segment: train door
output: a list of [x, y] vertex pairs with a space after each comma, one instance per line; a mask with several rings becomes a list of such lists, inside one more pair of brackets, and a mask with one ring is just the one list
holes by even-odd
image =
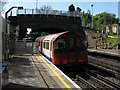
[[41, 39], [40, 44], [41, 42], [40, 46], [41, 44], [40, 49], [42, 55], [42, 43], [43, 41]]
[[50, 60], [53, 64], [53, 62], [52, 58], [53, 60], [52, 53], [52, 39], [49, 43], [51, 44], [49, 45], [50, 51]]
[[42, 37], [44, 38], [41, 38], [40, 44], [41, 42], [40, 46], [41, 44], [40, 48], [40, 51], [42, 55], [43, 53], [43, 39], [46, 37]]

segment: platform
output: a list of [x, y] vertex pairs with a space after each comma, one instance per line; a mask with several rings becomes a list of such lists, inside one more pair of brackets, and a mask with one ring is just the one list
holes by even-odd
[[45, 58], [43, 56], [39, 55], [34, 55], [32, 56], [26, 55], [22, 56], [12, 56], [12, 57], [9, 61], [8, 67], [9, 73], [9, 84], [4, 88], [7, 90], [12, 88], [16, 89], [20, 89], [19, 88], [28, 90], [28, 88], [32, 90], [43, 89], [72, 89], [70, 90], [75, 89], [75, 90], [78, 89], [82, 89], [67, 76], [60, 70], [54, 65]]
[[87, 48], [88, 52], [94, 53], [98, 53], [108, 55], [115, 56], [120, 58], [120, 50], [116, 50], [112, 49], [114, 50], [104, 49], [88, 49]]

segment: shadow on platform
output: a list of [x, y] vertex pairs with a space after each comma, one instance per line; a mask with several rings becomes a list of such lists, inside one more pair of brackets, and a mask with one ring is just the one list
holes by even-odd
[[5, 86], [2, 90], [47, 90], [47, 88], [40, 88], [27, 85], [18, 84], [14, 83], [9, 83], [9, 84]]

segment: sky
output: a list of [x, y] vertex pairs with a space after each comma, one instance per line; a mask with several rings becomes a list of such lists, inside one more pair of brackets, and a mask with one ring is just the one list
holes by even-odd
[[[92, 8], [91, 6], [93, 3], [93, 15], [94, 15], [104, 12], [112, 13], [116, 15], [117, 18], [118, 16], [118, 1], [120, 0], [38, 0], [37, 6], [39, 8], [44, 5], [48, 5], [52, 7], [52, 9], [57, 10], [68, 11], [68, 6], [72, 4], [75, 6], [75, 10], [78, 6], [79, 7], [83, 10], [82, 11], [88, 12], [86, 11], [89, 10], [92, 12]], [[6, 0], [8, 1], [6, 5], [4, 7], [5, 12], [11, 8], [13, 6], [23, 6], [24, 8], [31, 9], [35, 9], [36, 7], [36, 2], [37, 0]]]

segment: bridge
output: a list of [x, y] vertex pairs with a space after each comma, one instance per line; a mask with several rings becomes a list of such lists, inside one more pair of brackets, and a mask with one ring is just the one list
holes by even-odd
[[15, 16], [10, 15], [8, 18], [9, 22], [10, 20], [10, 24], [11, 24], [15, 27], [17, 27], [17, 29], [16, 29], [19, 33], [19, 39], [20, 39], [24, 38], [26, 34], [27, 28], [32, 28], [32, 32], [47, 32], [53, 34], [51, 33], [56, 33], [64, 31], [72, 31], [79, 32], [83, 31], [81, 27], [81, 12], [73, 11], [75, 12], [62, 11], [52, 10], [46, 11], [42, 11], [38, 9], [37, 10], [35, 9], [25, 9], [21, 10], [17, 9], [17, 15]]

